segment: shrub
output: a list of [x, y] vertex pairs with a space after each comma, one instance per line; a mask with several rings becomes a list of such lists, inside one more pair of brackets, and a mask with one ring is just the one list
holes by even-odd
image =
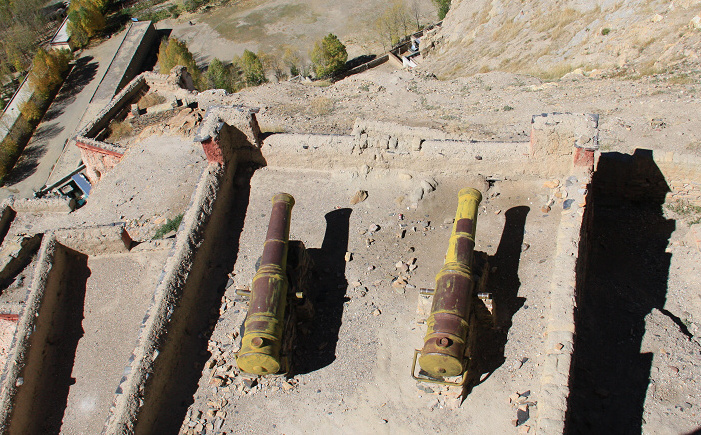
[[443, 20], [447, 14], [450, 8], [451, 4], [451, 0], [433, 0], [436, 5], [438, 9], [437, 14], [438, 12], [438, 18], [439, 20]]
[[172, 231], [177, 231], [181, 223], [183, 218], [183, 214], [178, 214], [175, 218], [166, 220], [167, 222], [160, 226], [157, 230], [152, 239], [162, 239], [164, 235]]
[[321, 40], [316, 42], [314, 47], [310, 53], [311, 60], [317, 77], [329, 77], [343, 70], [348, 57], [345, 45], [341, 43], [339, 39], [335, 35], [331, 33]]
[[601, 35], [605, 36], [609, 34], [611, 30], [610, 28], [603, 28], [601, 31]]

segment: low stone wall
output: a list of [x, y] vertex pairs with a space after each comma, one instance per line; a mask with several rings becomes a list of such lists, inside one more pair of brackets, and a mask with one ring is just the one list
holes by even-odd
[[114, 225], [106, 225], [59, 230], [54, 233], [56, 240], [63, 245], [70, 248], [90, 256], [114, 253], [120, 253], [129, 252], [132, 242], [131, 238], [124, 227], [124, 223], [119, 223]]
[[32, 213], [69, 213], [75, 209], [75, 200], [67, 197], [47, 197], [38, 199], [31, 198], [15, 199], [11, 206], [15, 212]]
[[[563, 211], [558, 229], [555, 253], [552, 259], [554, 266], [551, 277], [550, 292], [550, 305], [546, 320], [545, 352], [537, 410], [538, 434], [562, 434], [564, 430], [568, 403], [570, 373], [574, 348], [576, 295], [583, 282], [582, 275], [588, 249], [586, 235], [591, 212], [591, 204], [587, 203], [591, 196], [590, 191], [592, 174], [591, 168], [586, 168], [574, 168], [571, 175], [564, 178], [561, 182], [568, 194], [567, 198], [572, 201], [569, 212]], [[586, 208], [580, 205], [586, 204]]]
[[[414, 170], [438, 172], [451, 172], [464, 170], [468, 167], [483, 174], [520, 174], [528, 172], [537, 173], [541, 168], [537, 165], [531, 165], [528, 156], [528, 143], [518, 143], [476, 142], [453, 140], [423, 140], [417, 136], [414, 141], [404, 140], [400, 141], [389, 135], [371, 136], [363, 136], [361, 140], [356, 136], [292, 134], [273, 134], [265, 139], [261, 150], [268, 166], [301, 167], [348, 168], [368, 166], [368, 168]], [[567, 168], [561, 168], [561, 172]]]

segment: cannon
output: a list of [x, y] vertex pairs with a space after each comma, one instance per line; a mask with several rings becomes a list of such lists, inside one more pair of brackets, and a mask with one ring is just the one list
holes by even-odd
[[303, 290], [306, 285], [310, 261], [302, 242], [289, 242], [291, 210], [295, 202], [291, 195], [284, 193], [273, 195], [271, 216], [261, 258], [247, 295], [250, 299], [249, 307], [244, 323], [240, 349], [236, 355], [237, 364], [242, 371], [258, 375], [266, 375], [289, 371], [289, 356], [291, 352], [297, 310], [301, 308], [304, 297]]
[[[422, 289], [425, 294], [433, 295], [433, 302], [426, 322], [427, 328], [423, 348], [414, 352], [412, 375], [416, 380], [452, 385], [463, 385], [466, 379], [472, 335], [479, 316], [479, 309], [491, 311], [491, 295], [475, 290], [484, 287], [486, 280], [486, 273], [477, 277], [474, 270], [475, 257], [474, 248], [478, 209], [482, 196], [478, 190], [471, 188], [464, 188], [459, 192], [458, 206], [444, 264], [436, 277], [436, 290]], [[461, 376], [460, 380], [456, 382], [447, 381], [446, 378]], [[415, 374], [417, 359], [420, 367], [419, 377]], [[488, 270], [486, 263], [481, 268]]]

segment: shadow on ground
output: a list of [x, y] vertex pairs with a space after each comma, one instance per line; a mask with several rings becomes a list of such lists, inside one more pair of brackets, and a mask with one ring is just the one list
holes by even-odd
[[315, 314], [311, 321], [299, 328], [292, 375], [308, 373], [326, 367], [336, 359], [336, 349], [342, 318], [344, 302], [349, 300], [346, 294], [348, 284], [345, 274], [346, 263], [345, 258], [349, 237], [349, 222], [352, 211], [349, 207], [326, 213], [326, 229], [321, 248], [307, 249], [314, 264], [313, 282], [311, 292]]
[[645, 327], [645, 317], [654, 308], [664, 311], [671, 254], [665, 252], [670, 237], [675, 228], [675, 221], [664, 219], [662, 206], [669, 188], [650, 151], [637, 149], [634, 154], [606, 153], [602, 155], [592, 181], [593, 199], [589, 208], [591, 223], [588, 258], [585, 264], [583, 285], [578, 287], [576, 330], [566, 430], [569, 434], [609, 433], [630, 434], [641, 432], [644, 403], [647, 391], [653, 355], [640, 353]]
[[25, 149], [5, 181], [5, 186], [10, 186], [23, 181], [35, 173], [39, 165], [40, 160], [46, 153], [46, 142], [54, 138], [65, 129], [56, 122], [51, 124], [41, 124], [34, 134], [30, 143]]
[[489, 268], [496, 268], [495, 272], [489, 274], [487, 288], [492, 293], [497, 317], [494, 328], [484, 324], [478, 324], [476, 333], [477, 335], [469, 370], [468, 379], [463, 394], [463, 398], [467, 396], [473, 388], [483, 382], [498, 368], [505, 362], [504, 351], [513, 316], [525, 304], [525, 298], [517, 296], [521, 283], [518, 276], [518, 272], [527, 216], [530, 210], [528, 206], [518, 206], [511, 208], [505, 212], [505, 224], [496, 254], [488, 258]]
[[70, 388], [75, 382], [72, 373], [78, 343], [84, 334], [82, 323], [84, 316], [84, 301], [90, 270], [87, 264], [88, 256], [59, 245], [55, 251], [54, 265], [47, 279], [47, 286], [36, 326], [30, 338], [30, 350], [22, 376], [24, 380], [23, 388], [19, 390], [14, 400], [15, 408], [8, 432], [13, 433], [44, 434], [59, 434], [61, 428]]
[[84, 88], [88, 84], [95, 78], [98, 67], [98, 62], [94, 61], [92, 56], [85, 56], [78, 59], [74, 67], [65, 81], [61, 89], [44, 116], [41, 123], [44, 123], [53, 120], [59, 116], [75, 101], [77, 96]]

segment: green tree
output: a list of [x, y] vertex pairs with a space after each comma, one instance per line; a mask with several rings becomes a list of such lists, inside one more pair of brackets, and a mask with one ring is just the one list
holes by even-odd
[[206, 75], [207, 85], [207, 89], [223, 89], [230, 93], [234, 92], [240, 89], [242, 86], [238, 79], [238, 75], [235, 70], [233, 65], [226, 65], [218, 59], [216, 57], [209, 65]]
[[438, 9], [438, 19], [442, 21], [445, 17], [450, 8], [451, 4], [451, 0], [433, 0], [436, 5]]
[[260, 58], [254, 53], [246, 49], [240, 59], [235, 59], [235, 63], [239, 65], [242, 71], [244, 80], [248, 86], [256, 86], [265, 83], [267, 80], [265, 76], [265, 72]]
[[329, 77], [343, 70], [348, 57], [345, 45], [333, 34], [331, 33], [321, 40], [316, 42], [314, 47], [310, 53], [311, 60], [317, 77]]
[[170, 38], [162, 41], [159, 47], [158, 61], [160, 72], [167, 75], [175, 66], [180, 65], [185, 66], [193, 79], [196, 87], [201, 88], [201, 83], [202, 77], [192, 54], [189, 50], [186, 43], [174, 38]]

